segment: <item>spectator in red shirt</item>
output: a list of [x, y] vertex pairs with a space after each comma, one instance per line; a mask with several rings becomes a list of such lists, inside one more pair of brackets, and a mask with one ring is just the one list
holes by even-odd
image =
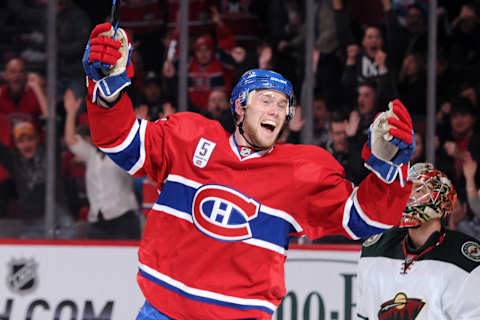
[[[214, 43], [213, 38], [207, 34], [197, 38], [194, 44], [194, 57], [188, 68], [188, 85], [189, 97], [194, 109], [202, 111], [208, 109], [208, 99], [211, 92], [216, 89], [221, 89], [228, 93], [231, 88], [231, 83], [234, 71], [219, 61], [215, 56]], [[174, 77], [175, 73], [174, 66], [170, 60], [166, 60], [163, 69], [163, 75], [168, 78]]]
[[206, 109], [208, 105], [208, 98], [212, 90], [217, 89], [223, 89], [228, 92], [231, 88], [231, 75], [225, 68], [220, 61], [215, 58], [214, 53], [213, 38], [209, 35], [203, 35], [196, 39], [194, 46], [194, 58], [189, 67], [189, 95], [192, 102], [195, 106], [202, 110]]
[[6, 84], [0, 87], [0, 113], [7, 116], [12, 126], [15, 122], [22, 121], [32, 121], [37, 127], [39, 124], [39, 119], [47, 117], [47, 106], [46, 97], [41, 84], [41, 77], [34, 75], [28, 76], [26, 71], [25, 62], [19, 58], [12, 58], [6, 65], [4, 76]]

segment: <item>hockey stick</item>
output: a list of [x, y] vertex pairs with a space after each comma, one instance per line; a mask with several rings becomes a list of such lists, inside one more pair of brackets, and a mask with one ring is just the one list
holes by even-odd
[[115, 37], [118, 27], [120, 14], [120, 4], [121, 0], [112, 0], [112, 4], [110, 17], [110, 21], [114, 29], [114, 34], [112, 38], [116, 38]]

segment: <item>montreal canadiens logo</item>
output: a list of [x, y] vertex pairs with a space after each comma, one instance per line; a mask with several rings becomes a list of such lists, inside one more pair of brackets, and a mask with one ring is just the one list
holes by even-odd
[[205, 185], [198, 189], [194, 197], [192, 206], [193, 220], [196, 227], [203, 233], [216, 239], [227, 241], [238, 241], [250, 238], [252, 237], [249, 221], [257, 217], [258, 215], [260, 204], [254, 200], [233, 189], [224, 186], [216, 185]]

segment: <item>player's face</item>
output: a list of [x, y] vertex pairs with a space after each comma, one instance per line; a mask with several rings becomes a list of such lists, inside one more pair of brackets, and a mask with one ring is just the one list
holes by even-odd
[[272, 90], [261, 90], [254, 93], [250, 103], [246, 109], [241, 109], [240, 119], [244, 117], [243, 127], [244, 133], [247, 138], [251, 143], [263, 148], [268, 148], [274, 145], [286, 120], [286, 112], [288, 105], [288, 99], [285, 94]]
[[413, 184], [411, 193], [408, 201], [408, 205], [415, 206], [425, 204], [430, 202], [430, 195], [431, 193], [425, 183], [421, 182], [414, 182]]

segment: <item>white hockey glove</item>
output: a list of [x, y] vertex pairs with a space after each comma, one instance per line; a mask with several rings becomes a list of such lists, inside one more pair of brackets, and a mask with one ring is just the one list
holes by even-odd
[[362, 158], [366, 161], [365, 166], [374, 173], [382, 180], [387, 183], [393, 182], [398, 175], [402, 186], [404, 186], [407, 178], [408, 164], [415, 149], [415, 141], [413, 127], [411, 118], [405, 106], [397, 99], [389, 103], [389, 110], [379, 114], [369, 128], [369, 138], [362, 151]]
[[[95, 27], [91, 34], [82, 59], [83, 66], [87, 76], [87, 86], [89, 95], [95, 103], [99, 96], [105, 101], [109, 103], [113, 102], [117, 100], [122, 90], [129, 85], [134, 74], [133, 66], [130, 60], [132, 49], [126, 33], [122, 28], [118, 28], [113, 40], [114, 30], [110, 23], [103, 23]], [[100, 105], [108, 107], [105, 103]]]

